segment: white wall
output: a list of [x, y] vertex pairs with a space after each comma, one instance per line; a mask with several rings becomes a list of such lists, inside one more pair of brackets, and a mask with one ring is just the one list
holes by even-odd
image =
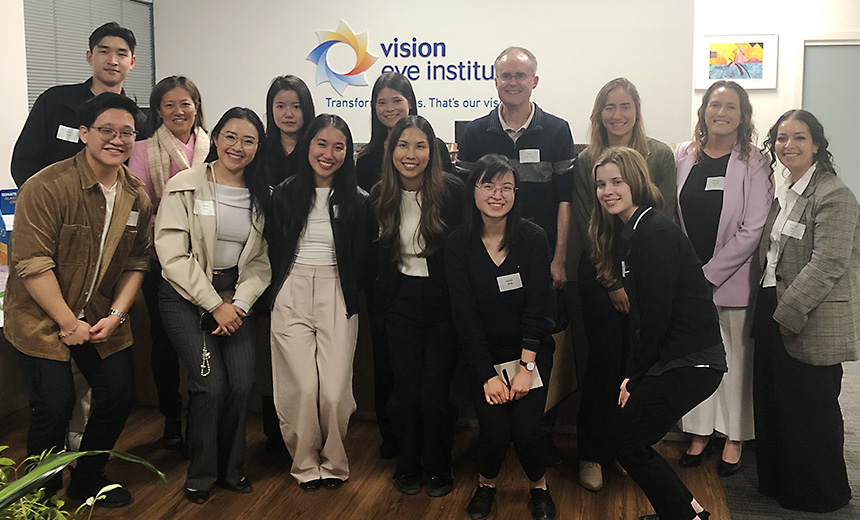
[[[209, 128], [228, 107], [241, 104], [253, 108], [264, 118], [265, 93], [273, 76], [290, 73], [300, 76], [312, 87], [317, 113], [334, 112], [346, 118], [357, 142], [369, 139], [369, 108], [334, 109], [326, 105], [326, 98], [340, 98], [328, 84], [314, 85], [316, 65], [304, 59], [318, 43], [316, 31], [335, 30], [342, 19], [357, 33], [368, 31], [370, 52], [381, 57], [366, 75], [371, 86], [383, 65], [416, 63], [426, 70], [426, 59], [387, 59], [382, 56], [379, 45], [397, 39], [446, 43], [448, 54], [439, 64], [471, 60], [489, 65], [503, 48], [510, 45], [526, 46], [538, 56], [540, 82], [532, 98], [547, 110], [570, 121], [576, 142], [587, 142], [588, 119], [595, 94], [607, 80], [626, 74], [640, 89], [649, 134], [670, 143], [687, 138], [689, 118], [686, 110], [692, 94], [692, 3], [671, 0], [596, 2], [533, 2], [527, 5], [515, 0], [478, 1], [440, 0], [414, 10], [405, 8], [403, 2], [386, 0], [367, 2], [332, 0], [323, 4], [309, 0], [278, 2], [267, 0], [244, 0], [241, 5], [223, 0], [154, 1], [156, 78], [183, 73], [195, 81], [202, 92]], [[423, 78], [413, 82], [417, 97], [428, 103], [429, 98], [495, 100], [497, 94], [491, 81], [433, 81]], [[420, 109], [443, 139], [453, 141], [453, 120], [470, 120], [489, 111], [482, 104], [480, 108], [451, 110], [427, 108]], [[336, 61], [346, 70], [355, 62], [345, 46], [336, 46], [331, 53], [333, 69]], [[369, 99], [372, 86], [347, 88], [343, 99]], [[191, 23], [205, 13], [205, 23]]]
[[0, 84], [0, 153], [0, 189], [15, 188], [10, 173], [10, 164], [12, 149], [28, 113], [27, 96], [26, 62], [24, 36], [23, 0], [3, 0], [3, 14], [0, 18], [0, 56], [0, 70], [3, 80]]
[[[818, 0], [814, 3], [807, 0], [695, 0], [694, 31], [696, 35], [731, 34], [779, 34], [777, 85], [776, 90], [748, 90], [754, 110], [754, 122], [761, 142], [772, 124], [788, 109], [799, 108], [801, 104], [803, 56], [803, 40], [811, 37], [860, 31], [860, 3], [856, 0]], [[696, 120], [695, 113], [701, 102], [702, 90], [695, 90], [691, 107], [691, 132]], [[856, 85], [845, 85], [846, 88], [857, 89]]]

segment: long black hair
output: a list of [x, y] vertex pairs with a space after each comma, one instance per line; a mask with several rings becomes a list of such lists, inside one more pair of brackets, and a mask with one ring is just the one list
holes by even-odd
[[352, 221], [356, 210], [355, 203], [357, 188], [355, 169], [353, 139], [347, 123], [340, 116], [329, 114], [321, 114], [315, 118], [306, 126], [306, 130], [294, 153], [298, 153], [299, 166], [296, 174], [283, 182], [275, 188], [272, 200], [272, 217], [271, 226], [267, 226], [267, 239], [273, 241], [298, 236], [304, 228], [315, 197], [315, 173], [309, 161], [309, 152], [311, 143], [318, 133], [327, 127], [331, 127], [343, 133], [346, 138], [345, 160], [333, 176], [332, 181], [331, 202], [339, 208], [337, 218]]
[[266, 135], [267, 145], [273, 150], [277, 147], [281, 147], [280, 129], [274, 120], [273, 107], [274, 98], [281, 91], [294, 91], [298, 98], [303, 118], [303, 127], [299, 130], [298, 141], [302, 138], [305, 130], [316, 115], [312, 96], [305, 82], [299, 77], [292, 75], [285, 75], [274, 78], [267, 92], [266, 105]]
[[[389, 72], [379, 76], [373, 86], [371, 100], [371, 137], [369, 142], [360, 152], [359, 157], [362, 157], [377, 149], [382, 149], [389, 134], [389, 130], [379, 119], [376, 113], [376, 104], [379, 94], [383, 89], [388, 88], [398, 92], [406, 98], [409, 108], [408, 115], [417, 115], [417, 103], [414, 91], [408, 79], [404, 75], [394, 72]], [[432, 142], [427, 144], [435, 146]]]
[[794, 109], [786, 112], [780, 117], [768, 131], [768, 135], [764, 143], [771, 156], [771, 169], [774, 168], [777, 162], [777, 155], [775, 149], [776, 140], [780, 124], [787, 120], [797, 120], [803, 122], [808, 128], [813, 144], [818, 145], [818, 150], [813, 157], [814, 163], [817, 167], [830, 172], [836, 175], [837, 174], [833, 159], [832, 153], [828, 150], [829, 142], [825, 135], [822, 123], [810, 112], [803, 109]]
[[251, 108], [233, 107], [225, 112], [212, 130], [210, 150], [206, 160], [207, 164], [218, 159], [216, 143], [225, 124], [231, 119], [241, 119], [250, 122], [257, 132], [257, 148], [254, 157], [244, 169], [243, 180], [250, 194], [252, 210], [264, 216], [268, 216], [268, 202], [269, 196], [268, 175], [266, 169], [264, 157], [266, 153], [263, 122]]
[[[520, 181], [518, 173], [508, 158], [497, 154], [486, 154], [474, 164], [466, 188], [463, 233], [466, 240], [472, 240], [474, 236], [482, 237], [485, 230], [482, 215], [476, 205], [475, 194], [475, 187], [483, 183], [491, 182], [509, 173], [513, 173], [515, 190], [519, 188]], [[519, 238], [523, 222], [519, 203], [515, 195], [512, 206], [506, 217], [504, 236], [500, 245], [500, 251], [511, 247]]]

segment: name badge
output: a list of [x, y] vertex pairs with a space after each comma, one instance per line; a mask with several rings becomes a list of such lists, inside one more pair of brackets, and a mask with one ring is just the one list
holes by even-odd
[[512, 290], [518, 289], [524, 287], [519, 273], [512, 273], [514, 274], [501, 276], [497, 277], [497, 283], [498, 283], [500, 292], [506, 292]]
[[56, 136], [58, 139], [73, 143], [79, 143], [79, 129], [73, 128], [63, 125], [59, 125]]
[[805, 224], [798, 223], [793, 221], [787, 220], [784, 225], [782, 230], [782, 234], [800, 240], [803, 236], [806, 228]]
[[138, 223], [139, 213], [138, 211], [131, 211], [128, 218], [126, 225], [127, 226], [132, 227], [136, 227]]
[[214, 216], [215, 214], [214, 202], [205, 200], [195, 200], [194, 209], [194, 214], [204, 216]]
[[519, 161], [521, 164], [536, 163], [540, 162], [540, 149], [525, 149], [519, 151]]
[[723, 191], [725, 184], [725, 177], [709, 177], [706, 182], [705, 191]]

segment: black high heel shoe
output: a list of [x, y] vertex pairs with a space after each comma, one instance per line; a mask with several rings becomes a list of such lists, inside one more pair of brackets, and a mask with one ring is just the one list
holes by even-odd
[[[706, 510], [697, 513], [698, 518], [701, 520], [710, 520], [711, 513]], [[651, 514], [649, 515], [644, 515], [639, 517], [639, 520], [659, 520], [659, 516], [655, 514]]]
[[741, 458], [735, 463], [730, 463], [725, 461], [721, 459], [717, 464], [717, 473], [722, 477], [727, 477], [735, 474], [739, 472], [741, 468]]
[[692, 455], [685, 453], [679, 458], [679, 466], [685, 468], [696, 467], [700, 466], [704, 458], [710, 456], [713, 449], [713, 444], [710, 439], [702, 451], [696, 455]]

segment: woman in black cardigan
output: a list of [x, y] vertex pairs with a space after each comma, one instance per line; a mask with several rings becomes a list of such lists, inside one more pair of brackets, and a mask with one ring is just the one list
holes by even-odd
[[[480, 429], [477, 451], [479, 474], [478, 487], [467, 509], [469, 516], [476, 520], [490, 515], [495, 495], [495, 481], [512, 440], [521, 464], [530, 482], [530, 499], [533, 516], [538, 519], [555, 518], [556, 511], [546, 483], [547, 454], [541, 427], [554, 352], [549, 248], [545, 232], [538, 226], [521, 218], [516, 196], [519, 181], [511, 162], [502, 155], [488, 154], [475, 163], [467, 189], [464, 226], [450, 235], [445, 243], [446, 269], [455, 324], [460, 340], [471, 366], [471, 386]], [[508, 363], [499, 375], [494, 365]]]
[[431, 125], [421, 116], [406, 116], [391, 129], [382, 169], [382, 181], [372, 190], [371, 201], [380, 228], [377, 243], [379, 250], [378, 276], [374, 284], [378, 308], [382, 310], [391, 363], [394, 373], [394, 387], [388, 407], [390, 420], [400, 448], [394, 486], [405, 494], [418, 494], [427, 476], [427, 491], [430, 496], [443, 496], [452, 490], [451, 454], [456, 413], [449, 396], [458, 351], [445, 278], [443, 251], [445, 237], [462, 222], [463, 183], [457, 178], [442, 171], [439, 149], [434, 146], [435, 136]]
[[678, 226], [653, 208], [660, 207], [662, 196], [650, 179], [646, 162], [637, 151], [625, 147], [613, 147], [606, 150], [596, 162], [593, 172], [596, 183], [596, 200], [589, 228], [593, 259], [600, 281], [606, 285], [620, 278], [629, 297], [632, 335], [630, 355], [620, 390], [617, 408], [611, 423], [609, 443], [617, 459], [647, 496], [657, 515], [646, 515], [643, 519], [677, 520], [706, 519], [710, 516], [695, 499], [671, 467], [651, 446], [660, 440], [679, 419], [716, 390], [726, 369], [725, 352], [721, 340], [718, 319], [709, 287], [692, 246]]

